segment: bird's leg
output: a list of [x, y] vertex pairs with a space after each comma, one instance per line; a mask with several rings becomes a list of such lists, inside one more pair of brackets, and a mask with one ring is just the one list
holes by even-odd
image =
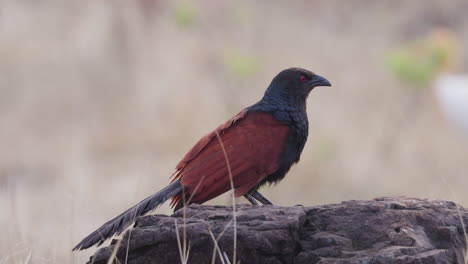
[[258, 205], [258, 203], [253, 197], [250, 193], [248, 193], [243, 196], [253, 205]]
[[273, 205], [269, 200], [257, 191], [255, 190], [256, 191], [251, 191], [249, 194], [254, 198], [260, 202], [264, 205]]

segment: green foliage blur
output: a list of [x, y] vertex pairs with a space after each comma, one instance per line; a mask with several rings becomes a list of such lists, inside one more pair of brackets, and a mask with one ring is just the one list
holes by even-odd
[[224, 60], [224, 64], [227, 71], [235, 78], [242, 79], [250, 77], [258, 71], [258, 60], [255, 56], [244, 55], [237, 53], [233, 53], [227, 55]]
[[196, 16], [196, 11], [194, 7], [188, 3], [182, 3], [175, 8], [174, 13], [174, 18], [177, 25], [181, 28], [187, 28], [191, 27], [194, 23]]
[[416, 41], [391, 53], [388, 59], [387, 64], [390, 69], [398, 79], [412, 87], [427, 87], [430, 83], [439, 73], [453, 70], [455, 64], [456, 44], [456, 40], [453, 33], [447, 30], [437, 29], [432, 32], [426, 37]]

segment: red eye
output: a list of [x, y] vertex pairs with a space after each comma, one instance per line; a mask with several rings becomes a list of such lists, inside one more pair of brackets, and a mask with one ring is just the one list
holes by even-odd
[[302, 82], [306, 81], [306, 77], [303, 75], [301, 76], [300, 77], [300, 81]]

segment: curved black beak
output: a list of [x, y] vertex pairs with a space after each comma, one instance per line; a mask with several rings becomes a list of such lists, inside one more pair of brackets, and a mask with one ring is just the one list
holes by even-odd
[[331, 87], [332, 86], [330, 82], [325, 78], [319, 75], [316, 75], [308, 82], [311, 87], [323, 86], [327, 86]]

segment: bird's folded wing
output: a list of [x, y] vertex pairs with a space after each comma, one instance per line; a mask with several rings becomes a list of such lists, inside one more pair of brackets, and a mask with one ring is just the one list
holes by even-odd
[[[202, 203], [215, 197], [231, 189], [230, 174], [232, 175], [236, 196], [243, 195], [253, 188], [269, 175], [275, 172], [280, 167], [280, 158], [283, 151], [288, 133], [288, 126], [275, 119], [271, 114], [264, 112], [242, 112], [200, 140], [179, 163], [176, 168], [175, 179], [181, 178], [181, 183], [185, 188], [185, 200], [191, 197], [190, 203]], [[182, 196], [176, 196], [172, 203], [178, 207], [183, 206]]]

